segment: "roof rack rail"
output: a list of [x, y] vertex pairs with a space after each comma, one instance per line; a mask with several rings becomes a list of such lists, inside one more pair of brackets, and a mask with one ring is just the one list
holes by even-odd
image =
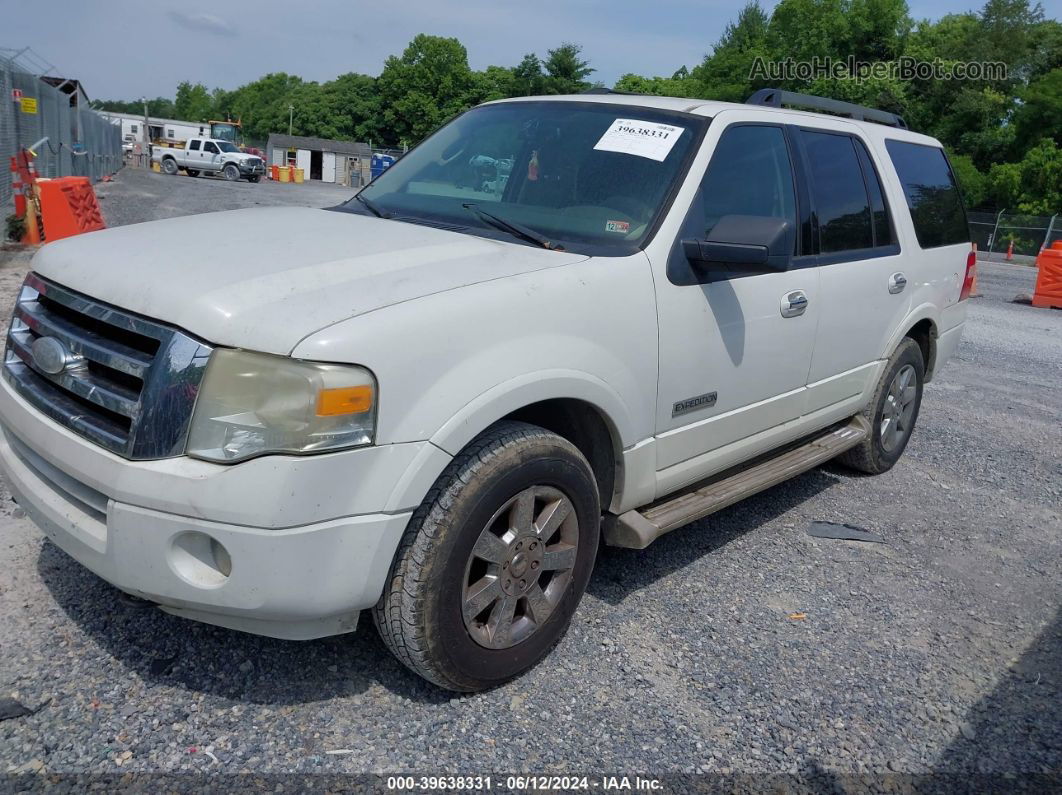
[[600, 86], [594, 86], [579, 93], [589, 95], [620, 95], [645, 96], [642, 93], [622, 90]]
[[824, 111], [862, 121], [870, 121], [903, 129], [909, 129], [903, 118], [897, 114], [828, 98], [792, 92], [779, 89], [765, 88], [757, 91], [747, 99], [745, 104], [775, 107], [794, 107], [807, 108], [819, 111]]

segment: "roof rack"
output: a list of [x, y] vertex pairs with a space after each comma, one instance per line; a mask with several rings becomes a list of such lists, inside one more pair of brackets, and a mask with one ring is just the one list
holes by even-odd
[[600, 86], [594, 86], [579, 93], [589, 95], [620, 95], [645, 96], [642, 93], [622, 90]]
[[775, 107], [797, 107], [823, 111], [861, 121], [870, 121], [903, 129], [909, 129], [903, 118], [897, 114], [828, 98], [792, 92], [778, 89], [765, 88], [757, 91], [747, 99], [745, 104]]

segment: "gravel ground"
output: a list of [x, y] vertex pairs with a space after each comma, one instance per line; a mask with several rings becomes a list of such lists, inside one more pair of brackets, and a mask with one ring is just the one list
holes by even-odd
[[[365, 615], [355, 635], [303, 643], [284, 642], [218, 629], [123, 604], [118, 592], [52, 547], [5, 496], [0, 508], [0, 696], [13, 695], [38, 713], [0, 722], [0, 770], [67, 772], [168, 771], [503, 773], [795, 774], [837, 786], [849, 775], [872, 775], [877, 782], [938, 773], [956, 776], [1062, 773], [1062, 397], [1062, 313], [1010, 303], [1015, 294], [1032, 292], [1033, 269], [984, 263], [964, 340], [955, 358], [927, 389], [918, 428], [903, 460], [887, 475], [868, 479], [830, 464], [663, 538], [643, 552], [605, 549], [568, 635], [544, 663], [516, 682], [484, 694], [455, 698], [412, 676], [387, 654]], [[332, 204], [335, 188], [227, 183], [127, 172], [100, 191], [111, 224], [256, 202]], [[814, 539], [805, 530], [817, 519], [853, 523], [885, 535], [885, 544]], [[0, 271], [4, 317], [27, 262], [11, 256]]]

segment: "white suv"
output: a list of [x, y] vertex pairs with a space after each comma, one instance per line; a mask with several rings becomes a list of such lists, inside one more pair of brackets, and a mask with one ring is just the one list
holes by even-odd
[[[835, 456], [863, 472], [882, 473], [898, 461], [916, 422], [923, 387], [959, 344], [974, 270], [964, 210], [942, 146], [888, 113], [769, 90], [745, 105], [609, 93], [503, 101], [474, 108], [440, 129], [347, 203], [331, 209], [265, 208], [208, 214], [112, 229], [49, 244], [38, 252], [14, 310], [0, 390], [0, 461], [16, 500], [58, 546], [112, 584], [180, 616], [279, 638], [306, 639], [355, 630], [360, 610], [371, 609], [386, 644], [412, 670], [447, 689], [474, 690], [496, 685], [536, 664], [564, 634], [591, 575], [599, 542], [632, 548]], [[786, 109], [793, 103], [850, 117]]]

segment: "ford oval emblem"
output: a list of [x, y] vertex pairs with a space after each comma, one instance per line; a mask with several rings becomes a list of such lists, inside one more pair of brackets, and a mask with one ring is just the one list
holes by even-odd
[[60, 374], [69, 366], [80, 359], [68, 350], [62, 341], [54, 337], [45, 336], [37, 339], [31, 344], [31, 352], [33, 364], [41, 371], [47, 374], [54, 375]]

